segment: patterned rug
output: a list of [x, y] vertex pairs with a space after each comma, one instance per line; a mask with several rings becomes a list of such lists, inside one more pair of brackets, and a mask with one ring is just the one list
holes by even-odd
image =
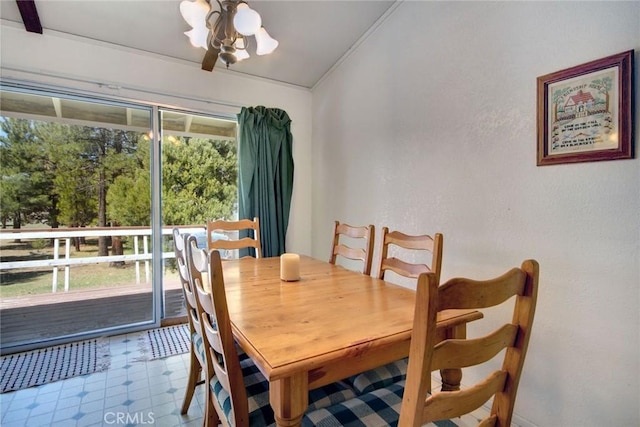
[[1, 376], [0, 385], [2, 393], [44, 384], [72, 377], [103, 371], [109, 368], [110, 362], [109, 339], [91, 339], [42, 349], [2, 356], [0, 360], [0, 370]]
[[189, 352], [190, 348], [190, 344], [189, 329], [187, 323], [178, 325], [148, 330], [141, 334], [138, 339], [141, 355], [137, 360], [144, 361], [165, 358], [170, 356]]

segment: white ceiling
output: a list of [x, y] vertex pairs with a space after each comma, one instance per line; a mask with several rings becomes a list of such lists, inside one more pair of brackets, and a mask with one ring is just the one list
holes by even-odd
[[[272, 55], [258, 56], [254, 54], [255, 44], [249, 47], [251, 58], [231, 66], [230, 70], [310, 88], [358, 41], [397, 0], [247, 0], [251, 7], [260, 13], [264, 26], [272, 37], [279, 41], [279, 46]], [[179, 11], [180, 0], [35, 0], [36, 5], [44, 33], [52, 31], [68, 34], [193, 62], [193, 66], [199, 68], [204, 54], [204, 49], [192, 47], [183, 32], [191, 29], [182, 18]], [[0, 19], [22, 23], [15, 0], [0, 0]], [[213, 72], [224, 65], [218, 61]]]

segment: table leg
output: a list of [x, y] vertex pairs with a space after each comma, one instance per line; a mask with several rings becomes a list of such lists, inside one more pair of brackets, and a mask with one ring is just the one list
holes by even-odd
[[270, 403], [274, 411], [277, 427], [296, 427], [301, 425], [302, 417], [308, 406], [308, 374], [304, 372], [298, 373], [290, 377], [270, 382], [269, 390], [270, 398]]
[[[460, 390], [460, 386], [462, 377], [462, 370], [458, 368], [456, 369], [441, 369], [440, 372], [442, 383], [441, 391], [455, 391]], [[462, 339], [466, 338], [466, 325], [464, 324], [446, 329], [444, 338], [449, 339], [453, 338]]]

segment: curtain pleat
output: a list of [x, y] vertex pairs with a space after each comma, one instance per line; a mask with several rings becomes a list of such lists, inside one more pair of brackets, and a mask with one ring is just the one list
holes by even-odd
[[[239, 161], [239, 219], [258, 217], [260, 221], [261, 243], [263, 257], [279, 256], [286, 251], [285, 244], [286, 233], [288, 225], [293, 183], [294, 164], [292, 154], [292, 136], [290, 130], [291, 121], [287, 113], [281, 109], [260, 107], [243, 107], [238, 117], [239, 131], [238, 157]], [[243, 250], [239, 256], [252, 255], [248, 250]], [[243, 233], [240, 237], [247, 236]]]

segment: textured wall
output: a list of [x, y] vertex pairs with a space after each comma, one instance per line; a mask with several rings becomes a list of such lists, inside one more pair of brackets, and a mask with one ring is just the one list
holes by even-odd
[[[422, 2], [404, 1], [356, 51], [313, 90], [313, 255], [327, 257], [332, 220], [396, 228], [411, 233], [444, 233], [443, 281], [453, 276], [494, 277], [527, 258], [536, 258], [541, 264], [540, 292], [536, 322], [516, 408], [516, 421], [527, 426], [640, 426], [639, 402], [640, 328], [640, 163], [639, 159], [536, 167], [536, 77], [613, 54], [640, 47], [640, 2]], [[638, 96], [637, 70], [635, 100]], [[640, 54], [636, 51], [636, 71]]]

